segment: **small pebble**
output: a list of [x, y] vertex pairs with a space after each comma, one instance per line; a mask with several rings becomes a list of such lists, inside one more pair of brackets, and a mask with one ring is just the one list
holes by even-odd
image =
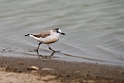
[[38, 72], [39, 68], [36, 66], [30, 66], [26, 68], [28, 69], [26, 70], [37, 70]]
[[2, 48], [3, 53], [5, 50], [5, 48]]
[[54, 69], [48, 68], [42, 68], [43, 71], [50, 71]]

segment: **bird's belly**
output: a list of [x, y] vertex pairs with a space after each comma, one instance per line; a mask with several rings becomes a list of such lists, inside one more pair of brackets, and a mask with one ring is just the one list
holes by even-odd
[[54, 42], [58, 41], [58, 38], [53, 36], [49, 36], [45, 38], [40, 38], [39, 42], [41, 42], [47, 44], [56, 43]]

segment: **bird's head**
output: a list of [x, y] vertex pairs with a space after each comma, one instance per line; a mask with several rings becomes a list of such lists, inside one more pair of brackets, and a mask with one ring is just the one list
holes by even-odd
[[62, 29], [56, 28], [52, 30], [54, 31], [52, 32], [60, 33], [58, 34], [65, 35], [65, 33], [60, 30]]

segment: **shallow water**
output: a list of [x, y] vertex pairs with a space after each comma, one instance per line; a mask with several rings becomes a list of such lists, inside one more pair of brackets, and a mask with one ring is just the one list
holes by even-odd
[[[25, 37], [24, 35], [28, 33], [35, 33], [46, 30], [54, 28], [59, 28], [64, 32], [66, 33], [66, 36], [61, 36], [60, 40], [56, 43], [51, 45], [52, 48], [61, 51], [61, 53], [55, 53], [53, 58], [57, 59], [71, 61], [90, 62], [106, 64], [117, 65], [124, 66], [124, 4], [124, 0], [10, 0], [0, 0], [0, 47], [1, 51], [0, 55], [5, 56], [31, 57], [30, 55], [37, 55], [34, 51], [34, 50], [37, 46], [37, 42], [31, 38]], [[41, 45], [40, 50], [40, 54], [46, 55], [50, 55], [51, 51], [49, 51], [46, 45]], [[5, 50], [2, 49], [4, 48]]]

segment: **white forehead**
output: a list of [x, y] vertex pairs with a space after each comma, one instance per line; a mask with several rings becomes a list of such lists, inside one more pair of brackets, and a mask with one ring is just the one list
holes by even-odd
[[58, 32], [62, 32], [61, 29], [58, 29]]

